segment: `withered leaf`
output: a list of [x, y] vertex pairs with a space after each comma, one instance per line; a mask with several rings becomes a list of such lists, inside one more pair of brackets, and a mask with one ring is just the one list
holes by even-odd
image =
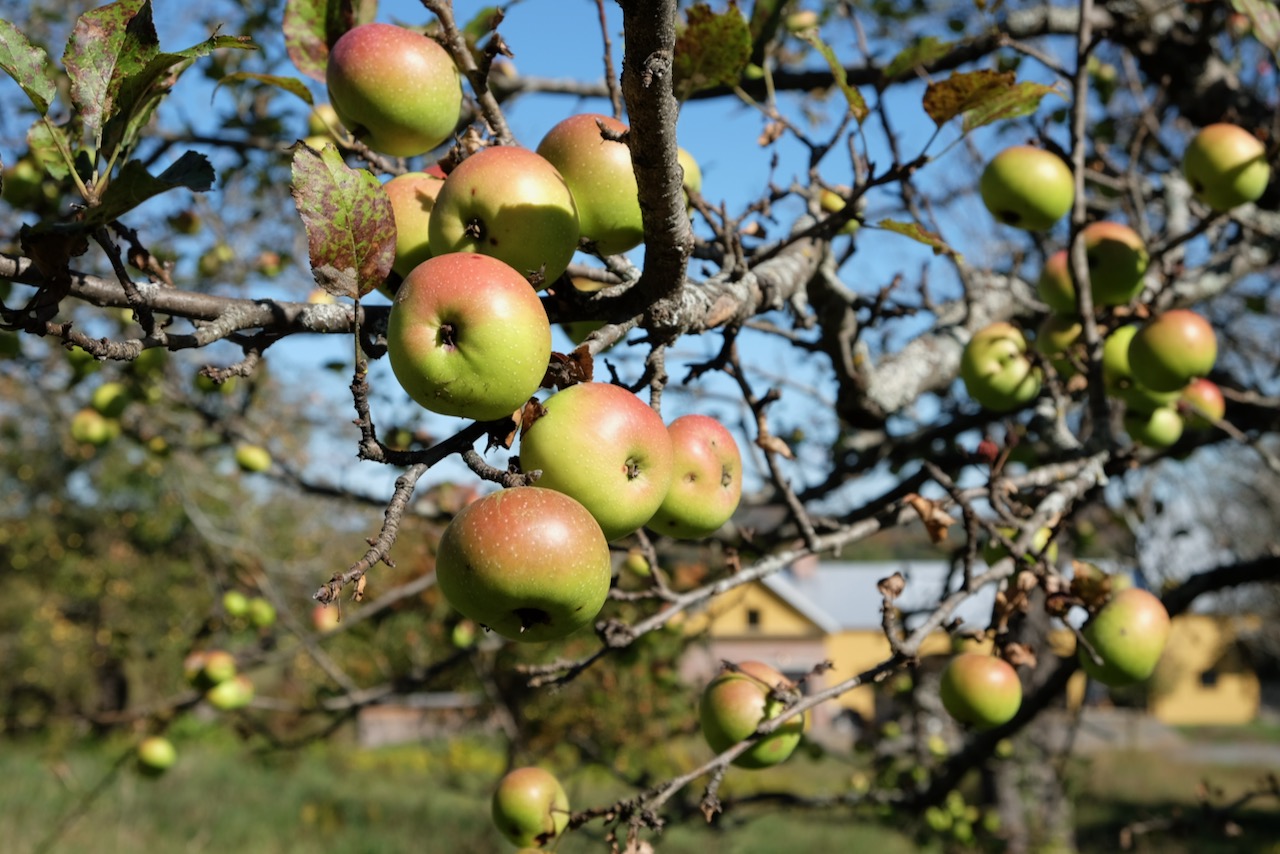
[[905, 497], [905, 501], [917, 512], [929, 535], [932, 542], [939, 543], [947, 540], [949, 527], [955, 524], [956, 520], [944, 511], [937, 502], [913, 493]]
[[891, 601], [897, 599], [904, 591], [906, 582], [905, 577], [900, 573], [896, 572], [888, 577], [881, 579], [877, 582], [877, 589], [885, 599]]

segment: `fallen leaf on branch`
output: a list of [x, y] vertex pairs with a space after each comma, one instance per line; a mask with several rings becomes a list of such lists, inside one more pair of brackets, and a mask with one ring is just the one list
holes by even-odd
[[913, 493], [905, 497], [906, 502], [917, 512], [929, 535], [932, 542], [939, 543], [947, 540], [949, 527], [955, 524], [956, 520], [944, 511], [936, 502]]
[[780, 455], [787, 459], [794, 459], [794, 455], [790, 447], [783, 439], [771, 434], [763, 434], [756, 439], [756, 444], [768, 453], [775, 453]]

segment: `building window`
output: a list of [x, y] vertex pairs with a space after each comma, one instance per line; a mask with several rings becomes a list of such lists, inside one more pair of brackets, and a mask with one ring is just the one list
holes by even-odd
[[748, 629], [753, 630], [757, 630], [760, 628], [761, 616], [759, 609], [749, 608], [746, 613], [746, 618]]

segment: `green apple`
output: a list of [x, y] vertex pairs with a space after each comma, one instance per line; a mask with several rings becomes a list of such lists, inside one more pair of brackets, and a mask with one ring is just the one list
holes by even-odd
[[450, 56], [438, 43], [420, 33], [390, 24], [370, 23], [350, 28], [331, 47], [326, 70], [326, 79], [330, 100], [342, 124], [374, 151], [398, 157], [413, 157], [435, 148], [451, 136], [459, 120], [462, 97], [459, 73]]
[[1153, 673], [1165, 646], [1170, 628], [1170, 619], [1166, 609], [1156, 596], [1138, 587], [1120, 590], [1084, 627], [1081, 634], [1102, 661], [1099, 665], [1082, 645], [1077, 652], [1081, 666], [1090, 677], [1109, 686], [1121, 686], [1143, 681]]
[[1103, 353], [1103, 379], [1107, 394], [1123, 400], [1129, 409], [1148, 414], [1158, 408], [1170, 405], [1177, 400], [1178, 392], [1155, 392], [1133, 378], [1129, 357], [1129, 347], [1139, 328], [1136, 324], [1129, 324], [1113, 330], [1105, 339]]
[[269, 628], [274, 625], [277, 617], [276, 608], [266, 599], [259, 597], [255, 597], [247, 602], [247, 614], [251, 623], [256, 627], [263, 629]]
[[1176, 444], [1184, 430], [1184, 420], [1174, 406], [1162, 406], [1146, 412], [1132, 408], [1126, 409], [1123, 420], [1125, 430], [1135, 442], [1152, 448], [1163, 449]]
[[71, 419], [70, 428], [71, 437], [78, 443], [100, 447], [110, 442], [120, 435], [121, 429], [118, 421], [104, 417], [100, 412], [91, 408], [85, 408], [77, 412]]
[[655, 514], [646, 524], [654, 532], [682, 539], [699, 539], [715, 532], [732, 516], [738, 505], [742, 489], [742, 460], [736, 441], [726, 428], [714, 419], [704, 415], [690, 414], [675, 419], [667, 428], [674, 451], [673, 473], [667, 493]]
[[137, 768], [146, 776], [159, 776], [173, 766], [177, 758], [176, 750], [169, 740], [161, 736], [149, 736], [139, 743], [136, 749]]
[[500, 259], [541, 288], [549, 285], [563, 274], [578, 247], [579, 217], [570, 188], [555, 167], [537, 153], [511, 145], [486, 148], [468, 157], [449, 174], [439, 192], [429, 223], [429, 243], [432, 256], [453, 252], [476, 252]]
[[[705, 739], [713, 751], [720, 753], [754, 734], [761, 723], [778, 716], [784, 709], [783, 702], [769, 696], [774, 688], [793, 689], [794, 685], [779, 671], [759, 661], [745, 661], [721, 672], [705, 687], [699, 706], [700, 727]], [[733, 764], [742, 768], [757, 769], [773, 766], [785, 761], [797, 746], [806, 727], [808, 712], [789, 719], [776, 730], [760, 740], [733, 760]]]
[[[1049, 527], [1042, 527], [1035, 534], [1030, 548], [1024, 557], [1025, 561], [1034, 562], [1033, 555], [1043, 552], [1046, 561], [1050, 564], [1056, 563], [1058, 556], [1058, 546], [1056, 542], [1050, 543], [1052, 531]], [[1009, 550], [997, 540], [992, 537], [983, 545], [982, 556], [987, 565], [992, 565], [1009, 556]], [[1021, 533], [1016, 529], [1009, 527], [1002, 527], [998, 530], [1007, 538], [1016, 542]]]
[[1128, 349], [1129, 365], [1135, 380], [1153, 390], [1163, 392], [1179, 392], [1194, 378], [1208, 374], [1216, 361], [1217, 351], [1216, 335], [1205, 317], [1186, 309], [1173, 309], [1151, 318], [1134, 335]]
[[241, 470], [248, 473], [259, 473], [269, 471], [272, 465], [271, 453], [265, 448], [259, 445], [247, 443], [237, 443], [234, 452], [235, 461]]
[[1184, 414], [1186, 426], [1194, 430], [1209, 430], [1225, 417], [1226, 407], [1225, 398], [1220, 387], [1212, 381], [1204, 378], [1195, 378], [1181, 392], [1178, 405], [1179, 411]]
[[1262, 141], [1241, 127], [1226, 122], [1205, 126], [1191, 142], [1184, 153], [1182, 169], [1196, 196], [1214, 211], [1225, 211], [1244, 203], [1258, 200], [1265, 191], [1270, 179], [1270, 166], [1267, 161], [1265, 146]]
[[629, 572], [641, 578], [649, 578], [652, 574], [652, 568], [648, 559], [640, 549], [630, 549], [623, 561], [622, 567]]
[[30, 157], [23, 157], [4, 170], [2, 184], [3, 199], [15, 208], [29, 208], [34, 206], [45, 196], [44, 185], [45, 171]]
[[1022, 687], [1017, 674], [1013, 667], [1001, 658], [981, 653], [964, 653], [951, 658], [941, 674], [940, 695], [943, 706], [955, 720], [979, 729], [990, 729], [1006, 723], [1018, 713], [1022, 699]]
[[237, 664], [234, 656], [227, 650], [216, 650], [200, 651], [190, 653], [184, 661], [184, 673], [189, 683], [197, 687], [208, 688], [233, 678], [237, 672]]
[[467, 619], [463, 619], [454, 625], [450, 633], [450, 641], [456, 649], [465, 649], [469, 648], [475, 644], [477, 628], [476, 623]]
[[616, 540], [637, 530], [651, 519], [666, 497], [672, 479], [674, 450], [671, 438], [661, 417], [629, 390], [609, 383], [589, 382], [568, 387], [545, 400], [545, 413], [523, 429], [520, 441], [520, 464], [524, 471], [542, 470], [538, 485], [567, 494], [583, 504], [596, 519], [608, 540]]
[[611, 582], [612, 566], [608, 546], [598, 524], [580, 503], [557, 491], [531, 486], [506, 489], [485, 496], [464, 507], [444, 530], [436, 555], [437, 582], [443, 595], [461, 614], [512, 640], [538, 642], [562, 638], [593, 622], [603, 605]]
[[1072, 356], [1082, 364], [1086, 355], [1083, 339], [1083, 326], [1076, 315], [1052, 313], [1045, 317], [1038, 328], [1034, 343], [1035, 349], [1049, 360], [1060, 377], [1069, 378], [1077, 372]]
[[551, 328], [544, 307], [530, 284], [508, 265], [490, 256], [467, 252], [437, 255], [416, 266], [398, 289], [388, 320], [387, 336], [388, 354], [394, 375], [411, 398], [426, 409], [442, 414], [486, 421], [507, 417], [524, 405], [541, 384], [551, 355]]
[[677, 151], [678, 162], [683, 171], [682, 186], [685, 192], [686, 204], [689, 205], [688, 196], [690, 192], [700, 195], [702, 187], [702, 174], [699, 164], [690, 152], [681, 147]]
[[998, 322], [985, 327], [974, 334], [962, 353], [959, 372], [970, 396], [985, 408], [997, 412], [1007, 412], [1020, 408], [1036, 398], [1041, 388], [1041, 375], [1026, 355], [1027, 345], [1022, 332], [1008, 322]]
[[312, 145], [313, 148], [321, 148], [325, 142], [332, 141], [335, 137], [337, 132], [341, 132], [342, 128], [341, 121], [332, 105], [327, 103], [316, 104], [308, 115], [307, 124], [308, 143], [313, 138], [319, 138], [319, 144]]
[[392, 269], [402, 277], [407, 277], [411, 270], [431, 255], [428, 236], [428, 228], [431, 212], [440, 189], [443, 185], [443, 177], [427, 172], [411, 172], [391, 178], [383, 187], [391, 202], [397, 232], [395, 260]]
[[1095, 306], [1126, 305], [1141, 291], [1145, 273], [1149, 263], [1149, 256], [1142, 238], [1130, 227], [1112, 221], [1099, 221], [1087, 225], [1082, 232], [1088, 263], [1092, 296]]
[[252, 681], [246, 675], [240, 674], [216, 684], [205, 693], [206, 700], [216, 708], [226, 712], [246, 707], [252, 703], [255, 693]]
[[586, 113], [571, 116], [556, 124], [539, 143], [537, 152], [559, 171], [571, 191], [578, 215], [581, 236], [595, 242], [597, 251], [603, 255], [619, 254], [638, 246], [643, 240], [643, 228], [636, 181], [632, 165], [630, 149], [626, 143], [605, 137], [602, 128], [614, 135], [626, 134], [628, 126], [606, 115]]
[[1060, 157], [1043, 149], [1022, 145], [1008, 148], [996, 155], [985, 167], [979, 182], [980, 194], [988, 210], [1002, 223], [1030, 231], [1042, 231], [1050, 228], [1071, 209], [1074, 199], [1074, 180], [1070, 169]]
[[229, 395], [235, 390], [238, 384], [239, 377], [232, 375], [219, 384], [211, 377], [203, 373], [198, 372], [195, 376], [194, 383], [196, 389], [207, 394], [216, 392]]
[[[580, 320], [560, 324], [562, 328], [571, 341], [576, 345], [583, 343], [587, 336], [604, 325], [604, 321], [586, 320]], [[569, 278], [572, 288], [581, 293], [594, 293], [606, 287], [606, 283], [584, 277], [574, 276]]]
[[[847, 203], [844, 197], [829, 189], [823, 189], [819, 195], [819, 202], [821, 209], [829, 213], [837, 213], [845, 208]], [[851, 235], [859, 229], [860, 224], [856, 218], [846, 222], [837, 233], [845, 235]]]
[[513, 844], [519, 846], [542, 847], [548, 845], [564, 832], [570, 817], [568, 798], [561, 784], [555, 776], [541, 768], [531, 766], [514, 769], [502, 778], [492, 796], [491, 813], [494, 823], [502, 835]]
[[238, 590], [229, 590], [223, 593], [222, 602], [223, 610], [228, 616], [238, 618], [247, 616], [249, 612], [249, 598], [242, 592]]

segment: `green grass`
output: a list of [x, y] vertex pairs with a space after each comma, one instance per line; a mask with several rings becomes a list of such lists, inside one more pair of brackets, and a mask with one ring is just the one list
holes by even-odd
[[1272, 722], [1256, 721], [1248, 724], [1229, 726], [1189, 726], [1179, 727], [1178, 731], [1190, 740], [1205, 742], [1257, 742], [1273, 744], [1280, 744], [1280, 723]]
[[[475, 739], [371, 751], [335, 744], [282, 754], [256, 755], [241, 745], [203, 738], [175, 738], [181, 756], [175, 768], [159, 779], [141, 778], [127, 761], [110, 777], [113, 762], [128, 750], [125, 741], [60, 750], [31, 743], [5, 743], [0, 752], [0, 824], [5, 854], [35, 851], [104, 778], [109, 783], [48, 850], [73, 854], [180, 852], [394, 854], [398, 852], [454, 852], [508, 854], [513, 850], [491, 829], [487, 796], [502, 767], [502, 755], [495, 743]], [[1194, 814], [1197, 781], [1206, 776], [1229, 798], [1255, 784], [1264, 769], [1187, 767], [1159, 756], [1108, 754], [1072, 766], [1082, 851], [1115, 852], [1120, 828], [1133, 821]], [[908, 854], [922, 850], [913, 838], [841, 809], [815, 813], [775, 806], [735, 808], [708, 827], [698, 815], [669, 827], [657, 845], [662, 854], [768, 854], [780, 851], [868, 850], [888, 854]], [[1138, 837], [1135, 850], [1165, 854], [1271, 852], [1267, 846], [1280, 839], [1280, 804], [1264, 799], [1239, 818], [1240, 836], [1226, 839], [1218, 829]], [[783, 766], [756, 774], [731, 770], [720, 793], [725, 799], [769, 790], [816, 794], [842, 791], [854, 767], [797, 756]], [[616, 780], [597, 768], [562, 775], [574, 806], [603, 805], [626, 793]], [[563, 839], [559, 854], [607, 851], [599, 821]], [[700, 780], [685, 795], [695, 801], [705, 784]]]

